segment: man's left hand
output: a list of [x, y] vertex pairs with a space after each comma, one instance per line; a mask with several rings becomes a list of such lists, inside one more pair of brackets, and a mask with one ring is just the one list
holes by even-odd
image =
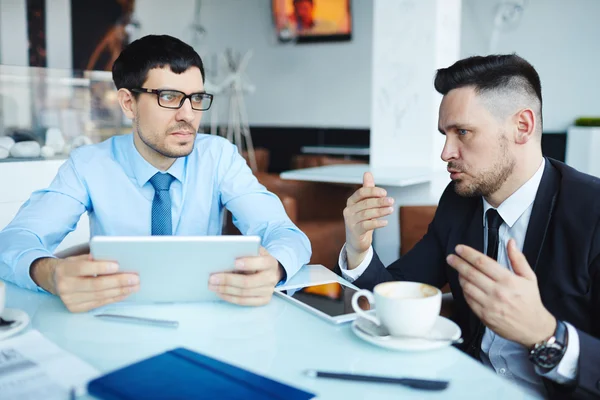
[[459, 273], [459, 280], [467, 303], [480, 320], [489, 328], [504, 338], [521, 344], [527, 348], [531, 348], [535, 344], [552, 336], [556, 328], [556, 319], [542, 304], [536, 275], [529, 265], [523, 253], [518, 250], [513, 239], [508, 242], [507, 250], [514, 274], [491, 258], [467, 246], [461, 245], [456, 247], [456, 255], [452, 254], [447, 257], [447, 263]]
[[221, 299], [236, 304], [250, 306], [257, 306], [267, 304], [270, 300], [273, 294], [274, 288], [283, 276], [284, 272], [278, 261], [272, 256], [268, 252], [265, 248], [261, 247], [259, 256], [251, 257], [246, 257], [237, 259], [235, 265], [235, 272], [219, 273], [212, 274], [209, 281], [209, 289], [217, 293]]

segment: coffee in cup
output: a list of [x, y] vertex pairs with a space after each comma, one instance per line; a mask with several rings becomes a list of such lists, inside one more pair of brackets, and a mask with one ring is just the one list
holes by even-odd
[[[426, 336], [431, 330], [440, 312], [441, 306], [441, 291], [437, 288], [423, 283], [395, 281], [397, 282], [387, 282], [376, 285], [373, 292], [363, 289], [356, 292], [352, 299], [352, 307], [359, 316], [370, 320], [378, 325], [382, 325], [389, 331], [391, 336]], [[360, 308], [358, 302], [364, 295], [372, 305], [376, 303], [376, 316], [371, 315]]]

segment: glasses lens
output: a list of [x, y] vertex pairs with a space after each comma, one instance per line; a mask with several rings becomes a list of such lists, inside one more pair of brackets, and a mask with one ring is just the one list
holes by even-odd
[[159, 92], [161, 93], [158, 96], [159, 105], [163, 107], [172, 108], [179, 108], [183, 94], [179, 92], [175, 91], [170, 91], [167, 90]]
[[199, 93], [191, 95], [191, 100], [192, 108], [196, 110], [206, 110], [210, 107], [212, 99], [213, 98], [209, 95], [204, 93]]

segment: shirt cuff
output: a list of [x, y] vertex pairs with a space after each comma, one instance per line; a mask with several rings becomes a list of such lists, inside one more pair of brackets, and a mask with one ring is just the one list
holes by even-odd
[[576, 379], [578, 372], [578, 365], [580, 350], [579, 337], [576, 329], [570, 324], [565, 322], [568, 334], [568, 345], [563, 357], [558, 365], [547, 373], [542, 373], [542, 370], [536, 366], [536, 371], [539, 375], [564, 385], [572, 384]]
[[359, 278], [364, 272], [370, 264], [372, 260], [373, 256], [373, 250], [372, 246], [370, 246], [364, 259], [359, 266], [351, 270], [348, 269], [347, 262], [346, 244], [345, 243], [340, 253], [338, 262], [342, 273], [343, 278], [350, 282], [353, 282]]
[[297, 258], [290, 254], [283, 248], [279, 246], [274, 246], [270, 248], [266, 246], [266, 248], [270, 255], [277, 260], [279, 264], [283, 267], [285, 275], [276, 285], [276, 287], [284, 284], [296, 274], [300, 269], [303, 265], [297, 265], [298, 263]]
[[47, 291], [36, 284], [31, 277], [30, 272], [31, 266], [34, 261], [41, 258], [55, 258], [55, 256], [46, 250], [38, 249], [33, 249], [22, 254], [17, 261], [14, 274], [15, 274], [15, 284], [26, 289], [48, 293]]

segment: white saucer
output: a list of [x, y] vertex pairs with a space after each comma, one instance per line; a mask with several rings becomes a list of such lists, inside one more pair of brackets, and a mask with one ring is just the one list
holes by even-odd
[[[364, 333], [356, 327], [356, 319], [351, 326], [352, 331], [360, 338], [375, 345], [389, 349], [403, 351], [426, 351], [451, 346], [449, 341], [436, 341], [424, 339], [415, 339], [395, 338], [391, 337], [386, 339], [377, 338]], [[429, 335], [432, 337], [439, 337], [457, 339], [461, 337], [461, 330], [457, 324], [450, 320], [439, 315]]]
[[0, 316], [5, 320], [14, 321], [18, 321], [9, 327], [0, 327], [0, 340], [5, 339], [21, 331], [28, 325], [30, 320], [28, 314], [23, 311], [19, 309], [6, 308]]

